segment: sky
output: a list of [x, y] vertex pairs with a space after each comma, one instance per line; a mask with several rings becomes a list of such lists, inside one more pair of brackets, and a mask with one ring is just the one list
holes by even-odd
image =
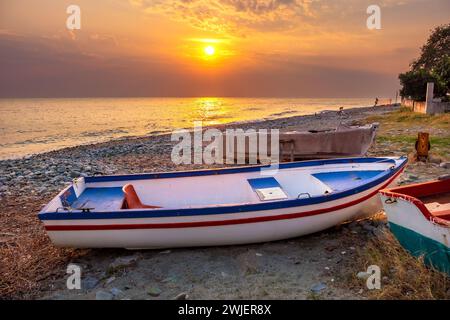
[[[449, 23], [450, 1], [446, 0], [175, 0], [69, 0], [0, 0], [0, 97], [214, 97], [273, 97], [344, 98], [393, 97], [399, 88], [398, 74], [407, 70], [410, 62], [417, 57], [431, 30], [440, 24]], [[81, 30], [70, 30], [66, 28], [67, 7], [73, 4], [79, 6], [81, 11]], [[378, 5], [381, 10], [381, 29], [369, 30], [366, 26], [368, 5]], [[204, 49], [210, 45], [215, 53], [209, 56]]]

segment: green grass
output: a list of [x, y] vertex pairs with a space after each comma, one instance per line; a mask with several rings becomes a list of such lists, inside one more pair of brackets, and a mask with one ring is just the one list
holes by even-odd
[[[395, 135], [388, 136], [384, 135], [378, 135], [376, 141], [380, 143], [388, 143], [394, 146], [397, 145], [399, 150], [405, 147], [411, 150], [411, 151], [415, 149], [415, 143], [417, 139], [417, 136]], [[444, 159], [448, 159], [450, 156], [450, 136], [445, 136], [443, 137], [431, 137], [430, 140], [431, 147], [430, 152]]]
[[[408, 136], [402, 135], [390, 136], [381, 135], [377, 136], [377, 142], [403, 143], [405, 143], [414, 146], [417, 139], [417, 136]], [[431, 137], [430, 140], [431, 148], [449, 148], [450, 150], [450, 136], [445, 136], [447, 137]]]
[[429, 115], [413, 112], [407, 108], [402, 108], [397, 111], [392, 112], [387, 114], [368, 117], [367, 120], [370, 122], [379, 122], [386, 125], [397, 126], [402, 126], [400, 127], [409, 126], [427, 126], [431, 128], [439, 128], [446, 129], [450, 128], [450, 113], [448, 113], [437, 115]]

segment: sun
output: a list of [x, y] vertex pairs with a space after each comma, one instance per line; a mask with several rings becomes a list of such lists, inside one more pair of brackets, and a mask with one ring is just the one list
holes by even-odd
[[209, 56], [211, 56], [215, 54], [215, 49], [214, 47], [209, 45], [210, 46], [206, 46], [204, 49], [205, 54]]

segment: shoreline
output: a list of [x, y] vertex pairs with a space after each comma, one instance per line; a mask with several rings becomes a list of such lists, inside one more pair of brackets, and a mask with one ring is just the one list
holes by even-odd
[[[146, 135], [130, 136], [117, 137], [106, 141], [90, 142], [73, 146], [69, 146], [47, 151], [37, 153], [33, 153], [15, 158], [10, 158], [0, 159], [0, 166], [3, 162], [27, 160], [35, 157], [49, 155], [54, 153], [63, 152], [66, 150], [71, 150], [75, 148], [88, 147], [96, 147], [100, 145], [118, 142], [130, 142], [143, 139], [150, 139], [164, 136], [168, 136], [172, 133], [156, 130]], [[203, 129], [214, 128], [224, 128], [240, 126], [246, 128], [250, 126], [259, 126], [265, 124], [265, 123], [290, 121], [295, 122], [300, 119], [299, 123], [303, 119], [307, 121], [311, 118], [317, 119], [318, 116], [323, 116], [327, 114], [337, 114], [338, 110], [327, 109], [311, 114], [288, 116], [270, 119], [258, 119], [237, 121], [233, 122], [220, 124], [203, 126]], [[351, 117], [361, 112], [371, 112], [375, 109], [380, 109], [387, 108], [386, 113], [398, 107], [398, 105], [393, 105], [391, 106], [366, 106], [344, 109], [344, 113]], [[191, 132], [193, 131], [190, 129], [184, 128]], [[346, 118], [341, 119], [345, 122]]]
[[[280, 299], [311, 299], [317, 297], [335, 299], [368, 299], [370, 295], [361, 282], [356, 285], [348, 279], [355, 276], [355, 263], [371, 238], [378, 237], [387, 229], [385, 220], [372, 218], [344, 225], [304, 237], [275, 242], [250, 245], [188, 249], [131, 251], [119, 249], [104, 249], [88, 250], [55, 248], [50, 242], [37, 216], [40, 209], [73, 178], [83, 175], [119, 174], [213, 168], [219, 165], [192, 165], [175, 166], [170, 159], [170, 152], [174, 142], [170, 142], [170, 134], [104, 142], [95, 144], [72, 147], [35, 155], [26, 159], [0, 160], [0, 198], [3, 202], [0, 218], [0, 289], [0, 298], [96, 299], [98, 294], [114, 299], [170, 299], [185, 292], [194, 299], [208, 298], [219, 299], [245, 298]], [[409, 155], [415, 148], [412, 142], [401, 137], [414, 134], [426, 124], [402, 125], [395, 120], [389, 122], [391, 115], [399, 111], [399, 107], [368, 107], [344, 110], [348, 118], [340, 119], [335, 111], [314, 115], [298, 116], [240, 124], [224, 124], [220, 128], [274, 128], [306, 130], [334, 127], [341, 121], [346, 124], [361, 124], [382, 121], [377, 141], [369, 150], [369, 156]], [[399, 183], [411, 183], [429, 180], [449, 171], [440, 165], [441, 160], [433, 154], [432, 162], [409, 164]], [[76, 292], [65, 290], [66, 267], [69, 262], [83, 265], [84, 289]], [[450, 129], [427, 125], [427, 129], [434, 136], [450, 136]], [[133, 261], [114, 271], [110, 267], [128, 258]], [[326, 288], [315, 293], [316, 286]], [[448, 153], [448, 145], [443, 152]]]

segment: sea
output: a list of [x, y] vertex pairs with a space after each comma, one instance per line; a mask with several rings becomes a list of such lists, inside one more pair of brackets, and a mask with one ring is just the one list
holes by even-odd
[[247, 122], [274, 119], [299, 115], [313, 114], [325, 110], [338, 110], [340, 106], [346, 108], [363, 107], [373, 105], [373, 98], [363, 99], [325, 99], [249, 98], [232, 98], [202, 97], [200, 98], [80, 98], [48, 99], [0, 99], [0, 160], [19, 158], [62, 148], [101, 142], [128, 137], [148, 136], [167, 133], [175, 130], [193, 127], [195, 121], [202, 121], [203, 126], [225, 124], [235, 122]]

